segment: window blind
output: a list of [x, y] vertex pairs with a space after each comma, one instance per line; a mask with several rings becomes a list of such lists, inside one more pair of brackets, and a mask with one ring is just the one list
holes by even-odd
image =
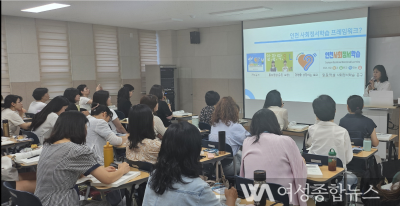
[[97, 84], [101, 84], [104, 90], [108, 91], [112, 95], [117, 95], [118, 91], [121, 87], [121, 81], [119, 63], [118, 41], [117, 34], [117, 28], [108, 26], [97, 25], [93, 25], [94, 37], [94, 41], [96, 57], [96, 66]]
[[3, 99], [4, 98], [11, 93], [10, 80], [9, 76], [8, 61], [7, 49], [6, 42], [6, 36], [4, 26], [4, 19], [2, 16], [1, 21], [1, 94], [3, 95]]
[[70, 66], [69, 49], [67, 23], [62, 21], [44, 20], [36, 19], [36, 24], [39, 52], [40, 68], [41, 82], [41, 86], [48, 88], [50, 97], [54, 97], [58, 95], [63, 95], [65, 89], [72, 87], [72, 76]]
[[158, 64], [158, 52], [157, 35], [156, 31], [150, 31], [143, 30], [139, 31], [139, 41], [141, 72], [141, 87], [142, 93], [146, 93], [146, 88], [145, 69], [145, 65], [154, 65]]

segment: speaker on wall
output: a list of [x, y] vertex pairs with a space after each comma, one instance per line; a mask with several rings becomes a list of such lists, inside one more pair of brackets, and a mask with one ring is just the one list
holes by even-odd
[[193, 44], [200, 44], [200, 32], [196, 31], [192, 31], [191, 33], [190, 31], [190, 43]]

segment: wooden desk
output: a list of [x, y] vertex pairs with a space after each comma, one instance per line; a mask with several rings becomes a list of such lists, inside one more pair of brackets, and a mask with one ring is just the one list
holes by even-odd
[[[390, 161], [392, 158], [392, 147], [395, 151], [396, 149], [395, 150], [395, 145], [394, 141], [397, 139], [398, 135], [392, 134], [392, 136], [388, 139], [390, 140], [379, 140], [378, 138], [379, 142], [388, 142], [389, 144], [389, 153], [388, 160]], [[398, 151], [399, 153], [400, 148], [399, 146]], [[394, 158], [396, 158], [395, 156]]]
[[[226, 153], [222, 155], [221, 153], [219, 156], [216, 156], [212, 159], [207, 158], [207, 153], [208, 152], [204, 152], [204, 154], [206, 157], [201, 159], [200, 160], [201, 164], [204, 164], [213, 163], [224, 159], [230, 155], [230, 153], [226, 152]], [[206, 149], [208, 148], [202, 148], [202, 151]]]
[[123, 124], [128, 124], [128, 120], [124, 119], [126, 120], [120, 121], [122, 125]]
[[[132, 185], [136, 184], [140, 184], [147, 181], [149, 176], [149, 173], [144, 171], [140, 171], [142, 173], [137, 177], [135, 178], [130, 180], [126, 183], [121, 185], [118, 187], [99, 186], [93, 188], [101, 192], [102, 192], [115, 190], [127, 188], [131, 188]], [[139, 171], [137, 168], [130, 167], [130, 171]]]
[[17, 147], [15, 146], [20, 146], [22, 145], [31, 143], [34, 140], [29, 140], [19, 141], [15, 140], [17, 139], [11, 138], [8, 140], [15, 142], [12, 144], [2, 145], [1, 148], [2, 150], [5, 149], [7, 154], [8, 154], [8, 148]]
[[[38, 163], [27, 165], [26, 165], [22, 163], [17, 163], [20, 164], [22, 168], [36, 166], [38, 165]], [[13, 155], [8, 155], [6, 156], [12, 159]]]
[[307, 135], [308, 129], [310, 127], [307, 127], [301, 130], [293, 130], [285, 129], [287, 130], [282, 130], [283, 135], [290, 136], [298, 136], [306, 138], [306, 133]]
[[323, 175], [323, 177], [319, 178], [311, 178], [307, 177], [307, 182], [316, 183], [324, 183], [329, 182], [333, 179], [337, 177], [341, 174], [344, 174], [345, 171], [344, 168], [338, 167], [337, 166], [336, 171], [329, 171], [327, 165], [325, 165], [318, 167], [320, 168]]
[[[353, 158], [366, 159], [370, 158], [373, 155], [379, 150], [375, 148], [371, 148], [371, 151], [362, 151], [357, 154], [353, 153]], [[353, 146], [352, 146], [353, 148], [355, 147]]]
[[381, 140], [377, 139], [381, 142], [390, 142], [395, 140], [396, 138], [397, 136], [398, 138], [398, 135], [392, 134], [392, 136], [388, 139], [390, 140]]
[[[281, 203], [274, 204], [275, 203], [276, 202], [272, 202], [268, 200], [267, 199], [266, 206], [273, 206], [271, 205], [278, 206], [285, 206]], [[254, 201], [248, 201], [245, 199], [241, 199], [240, 203], [238, 204], [246, 204], [244, 205], [250, 204], [254, 204]], [[213, 193], [215, 194], [217, 198], [219, 198], [218, 195], [223, 196], [225, 195], [221, 194], [221, 195], [215, 192]]]
[[128, 144], [124, 143], [122, 145], [116, 146], [112, 146], [116, 149], [124, 149], [128, 146], [126, 145]]

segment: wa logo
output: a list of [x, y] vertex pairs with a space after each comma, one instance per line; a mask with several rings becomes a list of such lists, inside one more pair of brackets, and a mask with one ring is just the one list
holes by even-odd
[[241, 187], [246, 200], [250, 202], [254, 200], [255, 201], [260, 201], [264, 192], [264, 190], [267, 194], [269, 201], [274, 202], [275, 202], [275, 200], [272, 193], [270, 188], [268, 184], [262, 184], [257, 194], [257, 189], [259, 188], [259, 184], [248, 184], [249, 189], [251, 193], [252, 194], [249, 194], [245, 184], [240, 184]]

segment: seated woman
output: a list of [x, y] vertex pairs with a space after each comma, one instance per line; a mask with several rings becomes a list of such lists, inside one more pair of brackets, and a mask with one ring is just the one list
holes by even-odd
[[287, 129], [289, 123], [288, 120], [288, 111], [284, 108], [283, 107], [284, 104], [283, 104], [280, 92], [276, 90], [271, 90], [266, 96], [265, 102], [263, 108], [265, 108], [269, 109], [274, 112], [278, 120], [281, 130]]
[[[240, 167], [241, 155], [241, 151], [239, 150], [242, 145], [245, 138], [248, 133], [244, 127], [239, 123], [239, 107], [236, 103], [232, 98], [233, 97], [227, 96], [229, 97], [224, 97], [216, 104], [214, 112], [212, 116], [212, 125], [209, 137], [210, 141], [219, 142], [218, 135], [218, 131], [226, 131], [226, 143], [232, 147], [233, 153], [236, 159], [236, 171], [238, 172]], [[229, 176], [234, 175], [234, 168], [233, 161], [229, 160], [223, 160], [222, 163], [224, 174]]]
[[[93, 102], [99, 103], [101, 105], [108, 106], [106, 107], [111, 106], [111, 98], [108, 91], [102, 90], [98, 90], [100, 91], [96, 91], [93, 95]], [[119, 133], [126, 134], [127, 132], [123, 126], [122, 125], [117, 115], [113, 109], [110, 109], [113, 115], [112, 115], [111, 119], [108, 123], [114, 133]]]
[[161, 145], [161, 141], [158, 140], [155, 136], [154, 128], [153, 113], [151, 109], [147, 105], [139, 104], [132, 107], [129, 114], [129, 134], [128, 141], [126, 149], [126, 158], [132, 161], [141, 161], [148, 162], [154, 164], [156, 162]]
[[[86, 109], [84, 110], [90, 111], [91, 109], [92, 100], [89, 97], [90, 91], [86, 84], [82, 84], [77, 87], [77, 88], [79, 92], [80, 98], [79, 103], [79, 107], [82, 109]], [[100, 84], [96, 87], [96, 91], [102, 90], [102, 88]]]
[[130, 100], [131, 92], [126, 87], [122, 87], [118, 92], [117, 106], [118, 110], [124, 113], [125, 117], [128, 117], [130, 108], [132, 107], [132, 104]]
[[201, 122], [209, 124], [211, 127], [211, 118], [213, 113], [215, 109], [214, 105], [220, 100], [220, 96], [217, 92], [213, 91], [208, 91], [205, 96], [205, 99], [207, 106], [202, 109], [200, 113], [199, 120]]
[[117, 136], [110, 128], [108, 124], [109, 120], [112, 118], [113, 114], [108, 107], [104, 105], [100, 105], [96, 103], [93, 103], [93, 107], [91, 111], [91, 116], [94, 118], [89, 118], [89, 123], [87, 129], [87, 133], [86, 142], [87, 146], [93, 150], [94, 154], [99, 157], [100, 164], [104, 164], [104, 159], [103, 146], [106, 145], [107, 141], [112, 145], [116, 146], [121, 145], [127, 141], [127, 135], [121, 136]]
[[339, 125], [347, 130], [350, 134], [350, 138], [354, 138], [352, 136], [352, 132], [357, 132], [361, 135], [360, 138], [371, 137], [372, 146], [374, 147], [378, 146], [379, 142], [376, 132], [376, 125], [373, 120], [363, 115], [362, 114], [362, 110], [364, 106], [364, 102], [362, 97], [357, 95], [353, 95], [348, 98], [347, 103], [347, 108], [349, 113], [344, 116], [340, 121]]
[[8, 120], [9, 125], [10, 135], [19, 135], [20, 131], [20, 127], [21, 128], [25, 130], [29, 130], [31, 123], [32, 122], [26, 123], [24, 122], [23, 118], [24, 114], [26, 111], [23, 107], [22, 100], [23, 100], [21, 96], [15, 95], [7, 95], [4, 100], [4, 108], [1, 112], [1, 120]]
[[88, 110], [82, 108], [82, 110], [76, 106], [76, 103], [79, 102], [80, 99], [79, 90], [75, 88], [67, 88], [64, 92], [63, 96], [67, 98], [69, 101], [69, 105], [65, 111], [79, 111], [86, 115], [87, 116], [89, 115], [89, 111], [86, 111]]
[[[300, 186], [305, 189], [307, 176], [307, 169], [304, 161], [300, 153], [296, 144], [292, 138], [287, 136], [283, 136], [277, 119], [274, 113], [270, 110], [265, 108], [256, 112], [253, 117], [250, 128], [250, 132], [252, 136], [244, 140], [243, 147], [241, 168], [240, 172], [240, 176], [251, 179], [253, 179], [254, 171], [257, 170], [265, 170], [267, 175], [266, 182], [279, 184], [286, 188], [289, 188], [291, 183], [292, 186], [296, 186], [296, 191]], [[289, 199], [291, 200], [290, 204], [306, 206], [308, 204], [301, 200], [301, 195], [304, 195], [304, 192], [299, 192], [295, 195], [294, 191]]]
[[29, 107], [27, 113], [31, 113], [35, 114], [42, 110], [46, 105], [46, 101], [47, 101], [50, 99], [47, 88], [36, 88], [33, 92], [32, 96], [36, 100], [32, 102]]
[[43, 141], [49, 137], [58, 118], [60, 114], [64, 112], [67, 107], [69, 106], [69, 102], [65, 97], [61, 96], [58, 96], [53, 99], [38, 113], [33, 117], [31, 125], [31, 131], [35, 134], [36, 134], [40, 142], [40, 144], [43, 144]]
[[155, 95], [158, 99], [159, 107], [157, 111], [157, 115], [162, 121], [165, 127], [167, 127], [171, 124], [171, 120], [173, 116], [172, 113], [170, 104], [166, 104], [168, 103], [163, 100], [165, 99], [164, 94], [165, 93], [163, 87], [160, 85], [153, 85], [151, 89], [150, 90], [149, 94]]
[[146, 95], [141, 98], [140, 100], [140, 104], [148, 105], [153, 112], [154, 122], [154, 130], [156, 134], [157, 137], [161, 139], [164, 134], [166, 130], [163, 123], [159, 117], [158, 116], [154, 116], [154, 113], [156, 113], [158, 109], [158, 100], [156, 96], [149, 94], [151, 95]]
[[74, 188], [76, 182], [82, 174], [86, 176], [91, 174], [101, 182], [105, 184], [110, 184], [114, 182], [130, 171], [129, 165], [125, 162], [118, 165], [118, 170], [112, 167], [103, 167], [97, 161], [97, 157], [90, 148], [85, 145], [86, 137], [86, 124], [88, 120], [82, 113], [75, 111], [61, 113], [57, 120], [52, 133], [50, 137], [45, 140], [43, 148], [37, 168], [37, 177], [35, 194], [40, 200], [43, 206], [66, 205], [79, 205], [79, 196], [77, 192]]
[[[145, 193], [143, 205], [150, 206], [173, 205], [193, 205], [216, 206], [222, 205], [211, 189], [209, 185], [199, 177], [201, 169], [201, 164], [199, 163], [201, 148], [201, 136], [198, 128], [188, 122], [182, 121], [182, 122], [170, 125], [167, 130], [162, 141], [162, 144], [158, 159], [149, 178]], [[226, 205], [230, 206], [234, 206], [238, 196], [236, 190], [233, 186], [231, 189], [225, 189]]]

